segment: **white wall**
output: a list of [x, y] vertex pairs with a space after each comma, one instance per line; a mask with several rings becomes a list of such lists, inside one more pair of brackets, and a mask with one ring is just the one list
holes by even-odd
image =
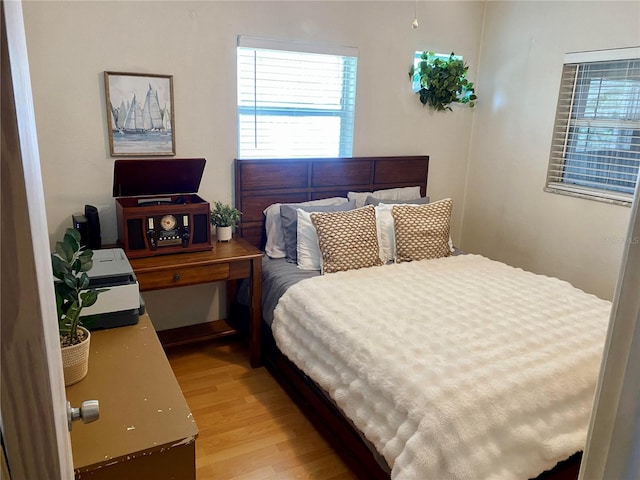
[[[236, 156], [235, 69], [235, 42], [238, 34], [309, 42], [356, 46], [359, 50], [354, 156], [430, 154], [429, 193], [433, 199], [454, 198], [453, 239], [460, 238], [465, 185], [473, 111], [461, 108], [452, 113], [434, 113], [423, 107], [410, 89], [408, 73], [415, 50], [455, 51], [469, 62], [472, 80], [477, 70], [485, 2], [419, 2], [420, 29], [411, 30], [415, 2], [388, 1], [320, 2], [221, 1], [93, 2], [27, 1], [23, 4], [49, 229], [52, 245], [70, 223], [72, 213], [81, 211], [86, 203], [99, 207], [104, 243], [115, 242], [117, 236], [112, 191], [113, 160], [109, 153], [102, 71], [173, 74], [177, 157], [206, 157], [207, 163], [199, 194], [209, 201], [232, 202], [232, 160]], [[145, 294], [150, 314], [158, 329], [222, 318], [225, 314], [218, 283]]]
[[464, 214], [462, 248], [533, 271], [560, 277], [589, 292], [605, 298], [612, 298], [620, 264], [630, 212], [630, 208], [543, 192], [564, 54], [568, 52], [635, 46], [640, 45], [640, 1], [509, 2], [488, 2], [480, 58], [480, 69], [477, 81], [479, 102], [475, 112]]

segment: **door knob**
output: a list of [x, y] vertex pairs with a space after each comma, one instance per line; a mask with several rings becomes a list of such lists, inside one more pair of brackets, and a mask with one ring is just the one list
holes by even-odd
[[72, 431], [72, 422], [77, 420], [82, 419], [83, 423], [91, 423], [99, 418], [99, 400], [88, 400], [82, 402], [80, 408], [73, 408], [68, 400], [67, 403], [67, 410], [68, 430]]

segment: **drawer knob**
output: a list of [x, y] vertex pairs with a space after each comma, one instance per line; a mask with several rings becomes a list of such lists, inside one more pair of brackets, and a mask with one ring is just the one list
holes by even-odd
[[176, 281], [179, 281], [181, 278], [180, 274], [174, 274], [173, 278], [175, 282]]

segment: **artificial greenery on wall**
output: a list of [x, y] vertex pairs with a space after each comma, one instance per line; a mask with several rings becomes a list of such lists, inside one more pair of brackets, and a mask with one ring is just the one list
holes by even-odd
[[413, 80], [416, 75], [419, 79], [420, 88], [417, 92], [423, 105], [427, 105], [438, 111], [452, 110], [450, 104], [455, 103], [467, 104], [471, 107], [475, 106], [476, 95], [473, 83], [467, 80], [466, 75], [468, 67], [461, 58], [455, 56], [453, 52], [448, 58], [441, 58], [433, 52], [423, 52], [418, 67], [412, 66], [408, 76]]

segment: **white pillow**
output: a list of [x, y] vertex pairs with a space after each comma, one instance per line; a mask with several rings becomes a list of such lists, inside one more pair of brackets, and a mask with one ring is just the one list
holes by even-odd
[[357, 208], [364, 206], [368, 196], [372, 196], [375, 198], [383, 200], [410, 200], [420, 198], [420, 186], [416, 186], [412, 187], [405, 187], [389, 189], [377, 190], [373, 192], [348, 192], [347, 196], [348, 200], [355, 200]]
[[[263, 212], [266, 218], [265, 219], [266, 238], [265, 253], [271, 258], [286, 258], [285, 243], [282, 227], [280, 212], [280, 203], [269, 205]], [[348, 201], [346, 197], [331, 197], [329, 198], [304, 202], [289, 205], [298, 205], [305, 206], [316, 205], [320, 206], [325, 205], [339, 205]]]
[[[380, 256], [383, 263], [388, 263], [395, 262], [396, 258], [396, 250], [395, 237], [394, 220], [391, 211], [394, 205], [381, 203], [375, 207], [376, 215], [376, 222]], [[455, 251], [451, 237], [449, 237], [449, 248], [452, 254]]]
[[311, 220], [310, 213], [297, 208], [297, 260], [298, 268], [305, 270], [321, 270], [322, 260], [322, 255], [319, 246], [317, 233], [316, 229]]
[[384, 264], [394, 262], [396, 257], [395, 245], [394, 222], [391, 211], [394, 204], [380, 204], [375, 207], [377, 233], [379, 246], [380, 258]]

